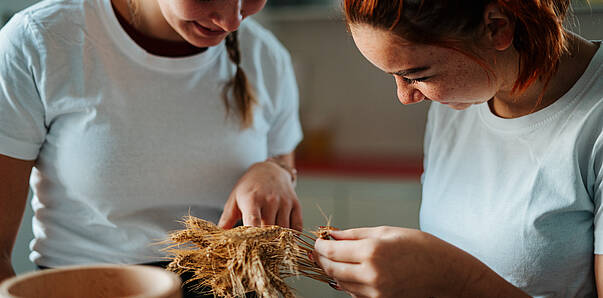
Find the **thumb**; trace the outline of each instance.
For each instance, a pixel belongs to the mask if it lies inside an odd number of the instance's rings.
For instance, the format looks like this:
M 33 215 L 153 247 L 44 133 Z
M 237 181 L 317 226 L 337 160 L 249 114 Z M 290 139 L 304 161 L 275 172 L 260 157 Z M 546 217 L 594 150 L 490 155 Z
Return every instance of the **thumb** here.
M 242 217 L 242 215 L 235 200 L 231 200 L 225 204 L 224 210 L 219 220 L 218 227 L 225 229 L 229 229 L 235 226 L 235 225 Z

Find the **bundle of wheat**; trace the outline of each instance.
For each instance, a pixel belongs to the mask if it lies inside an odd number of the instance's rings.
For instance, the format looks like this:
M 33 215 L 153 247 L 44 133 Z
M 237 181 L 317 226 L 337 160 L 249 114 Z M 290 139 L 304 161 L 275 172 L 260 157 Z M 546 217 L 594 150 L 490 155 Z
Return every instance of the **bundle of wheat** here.
M 295 297 L 292 289 L 285 283 L 284 279 L 293 276 L 305 276 L 320 281 L 333 284 L 333 280 L 311 260 L 315 236 L 321 237 L 331 227 L 320 227 L 318 231 L 309 234 L 278 226 L 258 227 L 242 226 L 227 230 L 223 230 L 212 223 L 192 216 L 186 216 L 183 221 L 185 229 L 171 233 L 166 243 L 170 244 L 165 249 L 171 260 L 167 269 L 176 273 L 193 272 L 194 277 L 188 281 L 196 284 L 195 288 L 201 292 L 205 289 L 216 296 L 227 297 L 244 297 L 246 292 L 255 292 L 260 297 L 276 297 L 279 293 L 285 297 Z

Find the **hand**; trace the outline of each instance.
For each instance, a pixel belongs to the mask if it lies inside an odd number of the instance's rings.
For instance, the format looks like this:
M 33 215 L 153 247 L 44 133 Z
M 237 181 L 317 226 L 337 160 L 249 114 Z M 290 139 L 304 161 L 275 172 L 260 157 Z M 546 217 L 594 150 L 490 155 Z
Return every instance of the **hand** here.
M 228 200 L 225 205 L 223 213 L 219 221 L 218 226 L 224 228 L 232 228 L 239 219 L 243 218 L 243 224 L 247 226 L 255 226 L 278 225 L 283 227 L 292 228 L 301 231 L 303 227 L 301 207 L 291 181 L 292 179 L 289 173 L 278 165 L 273 162 L 262 162 L 252 165 L 248 170 L 241 178 L 230 195 Z
M 378 227 L 376 228 L 363 228 L 340 231 L 331 231 L 330 235 L 336 240 L 326 240 L 318 239 L 315 244 L 315 257 L 319 265 L 324 269 L 326 273 L 337 281 L 337 287 L 349 293 L 354 297 L 422 297 L 439 296 L 443 294 L 435 291 L 437 289 L 445 289 L 445 296 L 458 291 L 454 287 L 465 283 L 464 276 L 453 271 L 459 264 L 454 262 L 453 254 L 447 252 L 451 249 L 456 249 L 451 245 L 435 237 L 417 230 L 389 227 Z

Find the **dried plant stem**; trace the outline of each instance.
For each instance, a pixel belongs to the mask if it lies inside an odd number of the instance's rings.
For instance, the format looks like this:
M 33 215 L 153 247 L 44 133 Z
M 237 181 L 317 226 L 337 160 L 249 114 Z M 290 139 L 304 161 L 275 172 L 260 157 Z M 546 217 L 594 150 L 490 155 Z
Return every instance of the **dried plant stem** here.
M 330 227 L 322 227 L 317 231 L 306 233 L 278 226 L 258 227 L 238 227 L 228 230 L 220 229 L 212 223 L 192 216 L 186 216 L 182 221 L 186 229 L 171 233 L 164 243 L 168 245 L 164 249 L 168 254 L 171 261 L 167 269 L 177 273 L 192 272 L 194 277 L 187 282 L 195 283 L 195 288 L 200 292 L 205 291 L 221 297 L 244 297 L 247 292 L 256 292 L 259 297 L 275 297 L 279 295 L 286 297 L 295 297 L 293 291 L 283 279 L 294 276 L 304 276 L 318 281 L 334 284 L 333 280 L 310 259 L 316 237 L 322 237 Z

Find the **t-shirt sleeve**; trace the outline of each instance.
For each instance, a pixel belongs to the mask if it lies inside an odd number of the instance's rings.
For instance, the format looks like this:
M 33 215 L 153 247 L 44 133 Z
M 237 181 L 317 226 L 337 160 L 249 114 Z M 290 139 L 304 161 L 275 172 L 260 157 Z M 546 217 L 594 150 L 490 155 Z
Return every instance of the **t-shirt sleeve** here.
M 37 85 L 38 76 L 35 70 L 39 62 L 40 52 L 37 48 L 36 36 L 26 14 L 16 14 L 0 31 L 0 154 L 20 159 L 29 160 L 35 160 L 44 141 L 46 133 L 44 106 L 39 95 Z
M 291 153 L 302 139 L 302 131 L 299 116 L 299 94 L 295 76 L 290 56 L 287 52 L 283 52 L 279 65 L 277 65 L 276 88 L 275 97 L 275 111 L 268 134 L 268 155 L 273 156 Z

